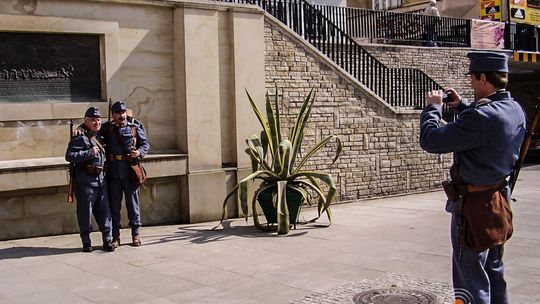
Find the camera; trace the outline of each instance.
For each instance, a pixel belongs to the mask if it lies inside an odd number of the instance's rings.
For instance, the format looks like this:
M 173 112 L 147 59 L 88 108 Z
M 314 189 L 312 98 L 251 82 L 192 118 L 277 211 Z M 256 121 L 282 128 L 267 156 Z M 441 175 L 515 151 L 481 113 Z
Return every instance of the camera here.
M 446 91 L 444 92 L 443 93 L 443 97 L 442 101 L 443 103 L 447 103 L 452 101 L 452 92 L 450 91 Z

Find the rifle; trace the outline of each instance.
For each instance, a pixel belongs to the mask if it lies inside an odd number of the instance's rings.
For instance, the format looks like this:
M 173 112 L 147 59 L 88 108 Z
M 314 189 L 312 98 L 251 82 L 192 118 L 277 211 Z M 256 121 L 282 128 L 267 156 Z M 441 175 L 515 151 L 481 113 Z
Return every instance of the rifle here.
M 535 113 L 531 122 L 528 129 L 527 128 L 526 134 L 520 149 L 520 155 L 518 159 L 512 172 L 510 182 L 511 180 L 511 191 L 513 192 L 521 168 L 524 160 L 526 156 L 529 146 L 537 124 L 540 117 L 540 97 L 538 97 L 539 102 L 537 104 L 535 108 Z
M 111 114 L 112 100 L 113 99 L 109 98 L 108 107 L 108 117 L 107 121 L 110 122 L 111 120 Z
M 70 162 L 68 171 L 69 173 L 68 191 L 67 201 L 68 203 L 72 203 L 74 202 L 73 183 L 75 168 L 74 162 Z M 74 139 L 73 138 L 73 121 L 74 120 L 70 119 L 70 140 Z

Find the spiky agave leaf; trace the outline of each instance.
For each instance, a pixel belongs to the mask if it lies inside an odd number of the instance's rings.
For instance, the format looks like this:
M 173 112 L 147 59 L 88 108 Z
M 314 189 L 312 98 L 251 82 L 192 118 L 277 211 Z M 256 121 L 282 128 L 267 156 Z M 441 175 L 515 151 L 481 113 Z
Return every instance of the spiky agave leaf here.
M 311 183 L 322 189 L 318 183 L 317 179 L 325 183 L 328 187 L 328 191 L 325 198 L 324 205 L 319 205 L 318 210 L 319 216 L 327 210 L 332 202 L 334 197 L 337 190 L 335 183 L 333 179 L 330 174 L 321 172 L 313 171 L 299 171 L 296 175 L 302 176 L 308 178 Z
M 287 186 L 287 180 L 279 181 L 277 183 L 277 226 L 278 234 L 286 234 L 289 232 L 290 228 L 289 210 L 288 209 L 286 192 Z
M 312 105 L 315 98 L 314 94 L 314 90 L 312 89 L 304 99 L 300 110 L 296 117 L 295 122 L 292 126 L 289 133 L 289 138 L 290 138 L 292 142 L 293 140 L 297 135 L 295 136 L 302 123 L 304 117 L 306 112 L 307 108 L 310 107 L 310 103 Z M 313 94 L 313 99 L 312 97 Z
M 272 171 L 270 167 L 267 163 L 265 159 L 264 150 L 261 141 L 257 135 L 253 134 L 247 138 L 246 142 L 250 151 L 245 151 L 258 162 L 260 167 L 265 170 Z
M 247 148 L 244 150 L 246 154 L 250 157 L 252 172 L 258 171 L 259 167 L 259 161 L 255 155 L 254 155 L 252 150 L 249 148 Z
M 308 188 L 313 191 L 316 192 L 318 199 L 318 205 L 322 206 L 325 204 L 326 200 L 326 196 L 323 191 L 323 190 L 317 182 L 314 183 L 301 180 L 296 180 L 295 183 L 296 183 L 303 186 Z
M 246 89 L 247 96 L 248 94 L 248 99 L 257 118 L 266 136 L 269 140 L 268 139 L 270 154 L 273 155 L 274 153 L 274 147 L 273 145 L 271 131 L 264 117 L 260 111 L 247 90 Z
M 290 140 L 292 143 L 293 150 L 292 153 L 292 163 L 294 164 L 297 156 L 301 150 L 301 147 L 304 135 L 304 130 L 306 126 L 308 120 L 311 114 L 311 110 L 313 106 L 315 99 L 315 94 L 313 88 L 306 97 L 299 112 L 297 116 L 294 124 L 289 135 Z
M 265 132 L 263 131 L 261 131 L 260 135 L 260 139 L 263 150 L 263 159 L 265 159 L 265 161 L 269 161 L 267 159 L 269 145 L 269 141 Z
M 276 105 L 275 112 L 272 106 L 271 100 L 268 91 L 266 97 L 266 113 L 268 121 L 268 126 L 270 131 L 271 137 L 269 138 L 274 148 L 278 147 L 278 146 L 282 139 L 280 127 L 280 121 L 279 108 L 277 107 L 277 103 L 279 99 L 278 96 L 278 90 L 276 87 L 275 98 Z M 278 154 L 278 159 L 280 158 L 278 148 L 273 152 Z M 280 171 L 274 167 L 275 172 Z M 276 166 L 276 163 L 272 164 Z
M 265 231 L 272 230 L 267 227 L 261 225 L 258 218 L 258 214 L 256 204 L 256 202 L 260 193 L 270 188 L 275 187 L 275 185 L 271 184 L 270 185 L 266 185 L 266 186 L 262 185 L 256 190 L 253 196 L 251 204 L 252 208 L 254 224 L 257 229 Z
M 278 160 L 280 165 L 278 166 L 280 167 L 279 176 L 283 179 L 287 179 L 290 175 L 292 163 L 291 157 L 292 155 L 292 145 L 290 141 L 288 140 L 283 140 L 280 144 L 278 148 L 280 152 L 281 156 L 279 160 Z
M 334 159 L 332 161 L 332 165 L 338 159 L 342 151 L 342 143 L 341 139 L 337 136 L 336 135 L 332 135 L 327 137 L 316 145 L 310 149 L 306 155 L 302 158 L 300 162 L 292 173 L 293 175 L 299 171 L 301 170 L 304 165 L 309 159 L 312 156 L 333 139 L 337 139 L 338 145 Z
M 220 222 L 217 226 L 212 229 L 216 229 L 222 223 L 225 218 L 226 208 L 228 199 L 233 195 L 239 191 L 240 203 L 242 211 L 244 215 L 245 220 L 247 221 L 248 217 L 247 192 L 248 194 L 248 182 L 256 179 L 260 179 L 265 180 L 264 175 L 272 177 L 273 173 L 266 170 L 259 170 L 247 176 L 243 179 L 228 193 L 223 202 L 222 207 L 222 214 Z M 275 174 L 273 177 L 276 178 Z
M 274 120 L 274 128 L 276 131 L 276 144 L 278 144 L 282 142 L 281 124 L 281 118 L 279 108 L 280 110 L 279 99 L 279 92 L 277 86 L 275 89 L 274 107 L 275 111 L 273 113 L 275 117 Z M 270 103 L 269 101 L 268 105 L 271 109 Z

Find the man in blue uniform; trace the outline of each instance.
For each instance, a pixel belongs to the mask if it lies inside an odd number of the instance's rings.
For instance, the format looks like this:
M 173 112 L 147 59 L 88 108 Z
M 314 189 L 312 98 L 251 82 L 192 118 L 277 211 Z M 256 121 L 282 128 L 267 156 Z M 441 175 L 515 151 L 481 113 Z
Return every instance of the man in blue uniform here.
M 131 167 L 130 162 L 137 162 L 145 156 L 149 150 L 150 146 L 144 131 L 141 127 L 133 123 L 128 122 L 126 115 L 126 107 L 124 101 L 118 101 L 113 104 L 111 108 L 112 116 L 112 121 L 103 123 L 102 133 L 108 146 L 107 147 L 109 193 L 111 213 L 112 213 L 112 224 L 113 246 L 118 247 L 120 243 L 121 216 L 120 214 L 122 197 L 124 196 L 132 235 L 132 246 L 141 246 L 141 241 L 139 235 L 139 227 L 141 226 L 139 196 L 139 186 L 132 179 L 130 173 Z
M 102 234 L 103 244 L 103 250 L 108 251 L 114 251 L 111 241 L 111 216 L 109 205 L 107 187 L 107 183 L 104 170 L 106 157 L 105 151 L 101 142 L 101 137 L 97 134 L 101 127 L 101 115 L 99 109 L 91 106 L 85 113 L 83 128 L 83 135 L 76 137 L 69 142 L 65 157 L 67 161 L 75 164 L 74 169 L 74 192 L 77 202 L 77 216 L 84 252 L 91 252 L 93 249 L 91 244 L 90 233 L 92 231 L 91 220 L 91 215 L 93 214 Z
M 505 89 L 508 81 L 508 66 L 506 54 L 493 52 L 470 52 L 468 56 L 470 63 L 469 71 L 470 83 L 475 95 L 475 101 L 470 103 L 464 99 L 453 89 L 446 89 L 448 105 L 459 113 L 458 119 L 443 126 L 440 122 L 442 113 L 443 91 L 429 91 L 426 101 L 427 105 L 422 112 L 420 122 L 420 145 L 427 152 L 440 154 L 454 152 L 454 164 L 451 173 L 454 185 L 459 181 L 460 189 L 456 198 L 450 195 L 446 205 L 446 210 L 452 213 L 451 234 L 453 253 L 452 263 L 454 292 L 457 303 L 466 303 L 485 304 L 496 303 L 501 304 L 508 303 L 503 261 L 503 245 L 494 245 L 486 249 L 474 249 L 464 240 L 461 221 L 463 212 L 463 197 L 475 197 L 470 193 L 476 193 L 493 191 L 495 197 L 503 197 L 506 201 L 510 196 L 507 180 L 519 155 L 519 150 L 526 130 L 524 113 L 520 106 Z M 468 200 L 465 205 L 470 208 L 475 201 Z M 487 214 L 476 214 L 478 221 Z

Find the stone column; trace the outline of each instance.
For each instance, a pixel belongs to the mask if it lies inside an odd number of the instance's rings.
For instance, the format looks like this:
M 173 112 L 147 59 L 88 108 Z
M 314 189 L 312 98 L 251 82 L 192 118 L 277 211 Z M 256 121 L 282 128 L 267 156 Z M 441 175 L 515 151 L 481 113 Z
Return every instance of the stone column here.
M 222 202 L 230 187 L 230 170 L 225 171 L 223 163 L 235 163 L 244 176 L 250 160 L 244 155 L 245 137 L 259 129 L 244 91 L 246 87 L 255 99 L 262 102 L 264 97 L 264 19 L 261 11 L 255 9 L 239 8 L 241 12 L 236 12 L 234 8 L 199 6 L 201 7 L 177 7 L 174 13 L 175 37 L 175 88 L 177 112 L 180 116 L 177 125 L 177 143 L 180 150 L 188 153 L 188 174 L 185 189 L 187 193 L 182 205 L 185 221 L 194 222 L 220 219 Z M 221 124 L 225 118 L 229 123 Z M 223 153 L 224 148 L 230 151 Z M 231 49 L 224 49 L 228 45 Z
M 265 66 L 264 15 L 258 14 L 239 12 L 233 12 L 232 25 L 233 32 L 234 50 L 233 58 L 234 62 L 234 82 L 235 80 L 234 92 L 236 125 L 236 149 L 237 171 L 237 182 L 251 173 L 251 162 L 248 155 L 244 151 L 247 146 L 244 140 L 253 133 L 259 133 L 262 129 L 250 105 L 246 92 L 247 89 L 261 111 L 265 112 Z M 241 212 L 241 208 L 237 209 Z

